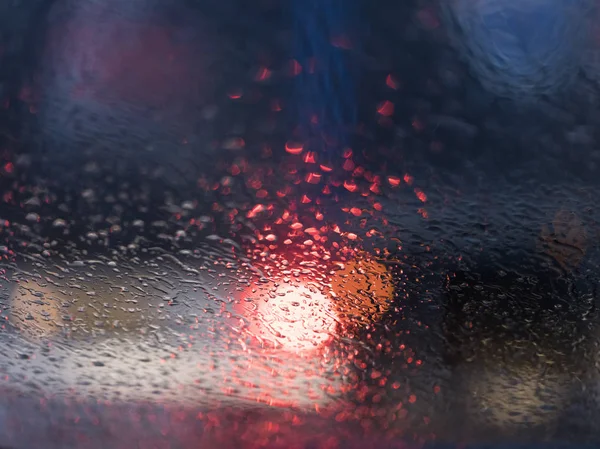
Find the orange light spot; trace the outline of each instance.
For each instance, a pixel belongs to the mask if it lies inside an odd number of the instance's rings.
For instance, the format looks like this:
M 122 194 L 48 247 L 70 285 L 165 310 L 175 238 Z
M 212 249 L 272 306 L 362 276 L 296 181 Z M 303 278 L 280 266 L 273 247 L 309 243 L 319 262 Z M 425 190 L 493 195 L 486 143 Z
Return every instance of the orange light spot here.
M 301 199 L 301 203 L 304 204 L 310 203 L 312 201 L 308 196 L 304 195 L 303 195 Z
M 358 216 L 362 215 L 362 210 L 359 208 L 354 207 L 350 209 L 350 213 L 353 215 L 358 217 Z
M 413 394 L 409 396 L 409 401 L 412 405 L 413 404 L 415 403 L 417 399 L 416 395 Z
M 256 191 L 256 197 L 260 199 L 263 199 L 267 197 L 268 196 L 268 192 L 264 189 L 263 189 Z
M 387 100 L 383 102 L 378 106 L 377 111 L 380 115 L 387 117 L 393 115 L 394 111 L 394 104 L 391 102 Z
M 326 172 L 330 172 L 334 169 L 330 167 L 325 165 L 320 165 L 319 167 L 322 171 Z
M 349 233 L 346 235 L 349 240 L 353 240 L 353 241 L 357 239 L 359 237 L 354 233 Z
M 408 174 L 405 174 L 403 179 L 405 180 L 403 181 L 409 185 L 413 185 L 412 184 L 415 178 Z
M 295 222 L 290 225 L 290 228 L 294 230 L 299 230 L 303 228 L 303 224 L 299 222 Z
M 332 279 L 332 291 L 339 300 L 334 303 L 340 317 L 344 320 L 359 321 L 366 320 L 370 322 L 380 319 L 389 308 L 394 293 L 391 275 L 385 266 L 373 260 L 360 257 L 349 261 L 341 266 L 340 270 L 336 271 Z

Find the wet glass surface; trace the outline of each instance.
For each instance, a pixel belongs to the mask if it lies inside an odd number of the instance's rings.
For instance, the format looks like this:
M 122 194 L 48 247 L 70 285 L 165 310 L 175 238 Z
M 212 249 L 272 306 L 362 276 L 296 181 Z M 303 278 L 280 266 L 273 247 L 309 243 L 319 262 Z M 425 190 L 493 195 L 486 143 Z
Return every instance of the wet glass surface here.
M 587 0 L 490 0 L 338 1 L 41 0 L 0 5 L 0 389 L 0 448 L 215 448 L 596 447 L 600 439 L 599 318 L 597 308 L 599 161 L 597 126 L 600 122 L 597 5 Z

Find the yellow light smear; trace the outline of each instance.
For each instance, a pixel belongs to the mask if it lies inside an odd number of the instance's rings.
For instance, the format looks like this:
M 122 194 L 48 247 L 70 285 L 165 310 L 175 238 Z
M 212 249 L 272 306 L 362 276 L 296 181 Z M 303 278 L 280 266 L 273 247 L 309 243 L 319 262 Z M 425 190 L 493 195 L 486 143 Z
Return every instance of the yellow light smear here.
M 86 336 L 93 332 L 98 333 L 111 333 L 118 329 L 129 332 L 145 327 L 150 322 L 155 321 L 148 313 L 148 307 L 144 307 L 144 311 L 135 310 L 138 306 L 126 302 L 117 295 L 102 291 L 100 285 L 95 286 L 99 288 L 96 296 L 89 296 L 80 290 L 63 286 L 61 287 L 35 280 L 22 280 L 14 285 L 11 294 L 11 312 L 9 318 L 11 324 L 18 328 L 23 335 L 29 338 L 42 338 L 65 331 L 69 332 L 73 338 Z

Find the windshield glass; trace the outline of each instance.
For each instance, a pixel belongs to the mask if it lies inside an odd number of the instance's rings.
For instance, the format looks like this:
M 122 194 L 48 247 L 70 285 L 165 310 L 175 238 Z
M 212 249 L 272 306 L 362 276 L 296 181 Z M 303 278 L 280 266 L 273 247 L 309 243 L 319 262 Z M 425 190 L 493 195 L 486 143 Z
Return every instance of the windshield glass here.
M 361 0 L 204 0 L 34 0 L 0 4 L 0 446 L 10 448 L 281 448 L 528 447 L 599 443 L 599 319 L 597 309 L 599 162 L 596 127 L 600 123 L 598 9 L 592 0 L 425 0 L 368 2 Z

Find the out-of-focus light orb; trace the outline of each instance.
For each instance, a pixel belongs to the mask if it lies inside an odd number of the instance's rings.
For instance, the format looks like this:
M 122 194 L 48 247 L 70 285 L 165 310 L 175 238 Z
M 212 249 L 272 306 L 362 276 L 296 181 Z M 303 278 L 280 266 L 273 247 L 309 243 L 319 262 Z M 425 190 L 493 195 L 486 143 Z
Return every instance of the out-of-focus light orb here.
M 324 346 L 345 329 L 376 322 L 388 311 L 394 292 L 391 275 L 385 266 L 367 257 L 363 254 L 345 263 L 333 272 L 330 285 L 318 285 L 310 280 L 308 276 L 285 282 L 281 281 L 271 281 L 252 287 L 244 293 L 242 316 L 248 321 L 247 332 L 263 344 L 292 352 L 299 353 L 317 349 Z
M 587 0 L 452 0 L 442 2 L 442 8 L 452 39 L 486 89 L 500 96 L 521 99 L 553 94 L 568 87 L 573 81 L 581 66 L 584 46 L 588 37 L 586 16 L 589 12 L 591 2 Z
M 389 308 L 394 292 L 391 274 L 383 264 L 363 257 L 352 260 L 344 264 L 343 268 L 336 272 L 332 280 L 332 293 L 336 296 L 335 309 L 343 321 L 354 320 L 362 322 L 373 322 L 379 320 Z
M 246 293 L 246 297 L 251 299 L 246 308 L 244 316 L 249 322 L 247 329 L 248 333 L 264 344 L 293 352 L 303 352 L 316 349 L 327 343 L 335 333 L 338 322 L 332 299 L 323 291 L 307 283 L 285 283 L 267 283 Z

